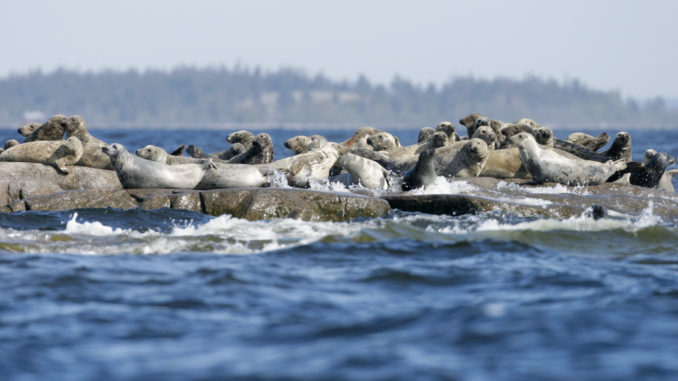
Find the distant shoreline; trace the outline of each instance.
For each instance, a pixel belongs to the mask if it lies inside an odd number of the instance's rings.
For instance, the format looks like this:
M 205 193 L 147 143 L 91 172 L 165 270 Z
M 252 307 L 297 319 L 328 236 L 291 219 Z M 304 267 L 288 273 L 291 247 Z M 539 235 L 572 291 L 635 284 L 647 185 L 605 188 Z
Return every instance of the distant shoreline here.
M 271 129 L 310 130 L 320 129 L 353 130 L 365 126 L 370 126 L 386 130 L 412 130 L 421 128 L 426 125 L 394 124 L 371 124 L 367 123 L 361 124 L 331 123 L 293 123 L 289 122 L 279 123 L 265 123 L 220 123 L 193 125 L 184 124 L 166 125 L 130 124 L 110 124 L 106 125 L 94 124 L 88 124 L 88 128 L 92 130 L 117 129 L 146 129 L 159 130 L 164 129 L 179 130 L 183 129 L 190 130 L 254 130 Z M 651 125 L 643 126 L 628 124 L 604 124 L 598 123 L 570 125 L 564 125 L 544 123 L 544 125 L 556 130 L 614 130 L 671 130 L 678 129 L 678 125 Z M 23 123 L 16 125 L 0 124 L 0 129 L 12 130 L 20 127 Z M 452 121 L 454 125 L 460 128 L 465 129 L 458 122 Z M 435 127 L 436 122 L 427 126 Z

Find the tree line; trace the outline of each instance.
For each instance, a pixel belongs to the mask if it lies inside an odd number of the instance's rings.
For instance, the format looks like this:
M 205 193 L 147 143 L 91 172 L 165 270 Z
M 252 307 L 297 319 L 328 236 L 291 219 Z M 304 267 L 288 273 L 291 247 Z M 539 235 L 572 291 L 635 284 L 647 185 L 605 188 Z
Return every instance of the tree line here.
M 418 126 L 431 125 L 443 120 L 457 120 L 470 112 L 479 112 L 493 118 L 508 121 L 528 117 L 548 125 L 590 126 L 607 125 L 634 126 L 674 126 L 678 124 L 678 112 L 667 109 L 662 98 L 642 102 L 623 98 L 619 92 L 593 90 L 576 80 L 560 83 L 554 80 L 531 77 L 520 79 L 499 78 L 488 80 L 469 77 L 455 78 L 439 86 L 417 84 L 397 76 L 387 85 L 372 83 L 363 75 L 354 80 L 332 80 L 322 74 L 310 75 L 300 70 L 288 69 L 266 72 L 259 68 L 237 67 L 203 68 L 181 67 L 169 71 L 147 70 L 84 72 L 62 69 L 49 73 L 37 71 L 0 78 L 0 125 L 13 126 L 22 123 L 31 112 L 41 113 L 47 117 L 54 114 L 80 114 L 92 126 L 202 127 L 232 123 L 368 125 L 383 126 Z

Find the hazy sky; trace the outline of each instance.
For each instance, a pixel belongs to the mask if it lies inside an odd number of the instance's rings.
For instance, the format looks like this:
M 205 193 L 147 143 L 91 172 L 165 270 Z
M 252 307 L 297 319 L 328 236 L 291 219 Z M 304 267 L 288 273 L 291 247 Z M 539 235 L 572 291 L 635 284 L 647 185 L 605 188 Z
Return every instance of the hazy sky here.
M 237 62 L 270 70 L 285 67 L 301 68 L 311 74 L 322 72 L 332 78 L 354 80 L 361 72 L 371 80 L 388 83 L 395 74 L 420 83 L 442 83 L 453 77 L 471 75 L 482 78 L 501 76 L 521 78 L 529 74 L 560 80 L 576 78 L 596 89 L 621 91 L 623 95 L 641 98 L 655 96 L 678 97 L 678 1 L 639 0 L 635 1 L 556 0 L 454 1 L 285 0 L 275 1 L 240 0 L 232 1 L 115 0 L 103 2 L 87 0 L 19 1 L 5 0 L 0 5 L 0 76 L 41 68 L 46 71 L 61 67 L 84 70 L 151 68 L 167 69 L 180 65 L 225 65 L 231 67 Z

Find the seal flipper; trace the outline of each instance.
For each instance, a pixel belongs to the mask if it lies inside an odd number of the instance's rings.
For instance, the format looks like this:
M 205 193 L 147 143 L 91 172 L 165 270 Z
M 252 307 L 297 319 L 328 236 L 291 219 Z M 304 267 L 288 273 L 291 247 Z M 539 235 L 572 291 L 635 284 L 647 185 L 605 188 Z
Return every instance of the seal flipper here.
M 187 145 L 183 144 L 170 153 L 171 156 L 182 156 L 183 153 L 186 148 L 186 146 Z

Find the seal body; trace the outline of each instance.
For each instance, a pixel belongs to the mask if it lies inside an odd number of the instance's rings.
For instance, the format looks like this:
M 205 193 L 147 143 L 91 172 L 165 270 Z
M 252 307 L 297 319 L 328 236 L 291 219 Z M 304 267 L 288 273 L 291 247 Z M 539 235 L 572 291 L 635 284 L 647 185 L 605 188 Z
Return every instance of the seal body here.
M 69 120 L 65 115 L 58 114 L 51 117 L 43 124 L 38 127 L 27 136 L 25 142 L 28 142 L 44 140 L 62 140 Z M 22 133 L 22 127 L 18 131 Z
M 522 162 L 519 151 L 517 147 L 506 148 L 493 150 L 489 152 L 487 161 L 484 166 L 479 176 L 498 178 L 529 178 L 531 177 L 525 168 Z
M 228 164 L 216 162 L 205 171 L 201 180 L 195 188 L 198 189 L 213 189 L 232 188 L 255 187 L 260 187 L 268 182 L 267 177 L 262 174 L 255 166 L 244 164 Z
M 434 128 L 428 127 L 424 127 L 419 131 L 418 136 L 417 143 L 421 143 L 425 141 L 431 137 L 435 132 Z
M 113 169 L 111 162 L 109 157 L 103 153 L 102 148 L 108 144 L 96 138 L 89 133 L 83 118 L 77 115 L 69 118 L 65 125 L 67 139 L 75 135 L 82 142 L 83 148 L 83 154 L 82 156 L 76 165 L 105 169 Z
M 83 146 L 77 137 L 70 137 L 65 141 L 61 140 L 57 141 L 53 140 L 37 141 L 20 144 L 12 147 L 0 153 L 0 161 L 45 163 L 54 166 L 60 174 L 70 174 L 70 169 L 66 166 L 71 166 L 76 164 L 83 154 Z
M 401 190 L 406 191 L 422 187 L 426 187 L 429 186 L 435 182 L 436 174 L 434 162 L 435 149 L 430 149 L 421 153 L 415 166 L 404 174 Z
M 538 145 L 535 139 L 531 134 L 523 132 L 513 136 L 510 141 L 517 146 L 521 157 L 521 161 L 536 183 L 542 183 L 551 181 L 571 185 L 596 185 L 605 182 L 610 176 L 626 167 L 626 163 L 622 160 L 614 162 L 610 161 L 603 163 L 581 159 L 564 151 Z
M 346 153 L 337 160 L 336 164 L 346 170 L 351 175 L 351 182 L 354 186 L 359 184 L 368 189 L 381 190 L 387 190 L 389 185 L 387 179 L 387 173 L 386 169 L 373 160 L 364 158 L 351 153 Z
M 196 164 L 200 164 L 204 163 L 205 159 L 196 159 L 198 158 L 179 156 L 171 155 L 161 148 L 153 145 L 148 145 L 144 147 L 136 150 L 136 155 L 140 157 L 148 160 L 165 164 L 170 165 L 183 164 L 187 164 L 191 163 Z
M 595 152 L 604 146 L 608 143 L 610 139 L 607 133 L 605 132 L 598 136 L 597 138 L 591 135 L 584 133 L 580 132 L 576 132 L 569 135 L 566 140 Z
M 259 133 L 255 138 L 250 148 L 244 152 L 226 161 L 231 164 L 265 164 L 273 161 L 273 142 L 269 134 L 263 133 Z
M 456 177 L 478 177 L 488 158 L 489 150 L 486 143 L 480 139 L 474 138 L 468 141 L 461 141 L 436 149 L 435 153 L 434 164 L 437 176 Z
M 140 157 L 130 154 L 123 145 L 115 143 L 113 144 L 104 146 L 102 149 L 103 153 L 110 157 L 110 160 L 124 188 L 155 188 L 178 189 L 193 189 L 200 183 L 207 168 L 213 163 L 208 159 L 202 164 L 186 164 L 168 165 L 144 159 Z

